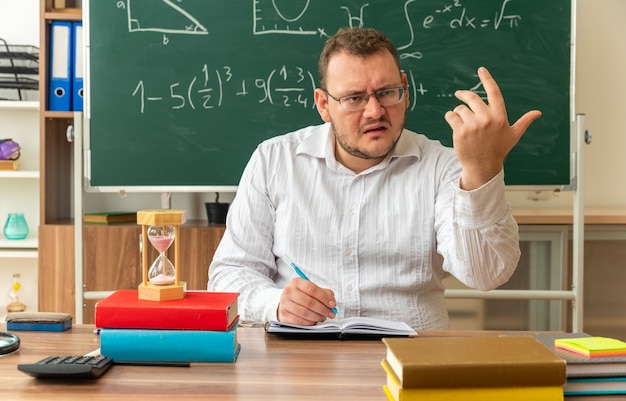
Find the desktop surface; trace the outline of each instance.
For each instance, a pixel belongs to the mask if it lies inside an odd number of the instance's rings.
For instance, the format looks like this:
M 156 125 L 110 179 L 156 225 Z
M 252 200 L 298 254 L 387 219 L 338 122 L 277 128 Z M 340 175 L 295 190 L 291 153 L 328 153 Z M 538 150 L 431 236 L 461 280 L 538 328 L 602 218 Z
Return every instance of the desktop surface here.
M 82 355 L 99 348 L 99 338 L 92 325 L 74 325 L 69 331 L 61 332 L 11 331 L 20 337 L 21 345 L 18 351 L 0 358 L 0 397 L 3 401 L 24 400 L 168 400 L 253 400 L 257 401 L 308 400 L 387 400 L 382 388 L 386 381 L 386 374 L 380 364 L 386 354 L 386 346 L 379 340 L 323 340 L 287 338 L 265 333 L 262 328 L 238 327 L 238 337 L 242 347 L 237 363 L 194 363 L 189 367 L 139 366 L 114 365 L 99 379 L 68 382 L 36 379 L 17 370 L 19 363 L 33 363 L 52 355 Z M 494 336 L 502 333 L 496 331 L 419 331 L 419 336 Z M 6 331 L 6 325 L 0 323 L 0 331 Z M 618 399 L 611 397 L 602 401 Z
M 99 339 L 92 325 L 74 325 L 69 331 L 61 332 L 11 331 L 20 337 L 21 346 L 18 352 L 0 358 L 0 397 L 3 401 L 18 400 L 138 400 L 149 399 L 214 400 L 308 400 L 333 399 L 386 400 L 382 387 L 387 377 L 380 364 L 386 352 L 384 344 L 378 340 L 359 340 L 351 341 L 287 339 L 265 333 L 261 328 L 238 328 L 238 335 L 242 348 L 237 363 L 195 363 L 188 367 L 138 366 L 114 365 L 99 379 L 67 382 L 38 380 L 17 370 L 19 363 L 33 363 L 51 355 L 82 355 L 99 348 Z M 0 325 L 0 330 L 5 331 L 6 325 Z

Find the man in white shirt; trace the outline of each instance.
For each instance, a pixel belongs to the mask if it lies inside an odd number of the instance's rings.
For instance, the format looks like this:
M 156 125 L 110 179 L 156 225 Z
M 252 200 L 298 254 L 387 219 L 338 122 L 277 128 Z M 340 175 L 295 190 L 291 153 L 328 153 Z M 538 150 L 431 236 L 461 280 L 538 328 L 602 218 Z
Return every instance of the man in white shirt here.
M 324 124 L 306 128 L 267 140 L 258 146 L 246 167 L 227 217 L 227 229 L 209 268 L 209 291 L 239 291 L 241 321 L 261 324 L 271 319 L 308 326 L 332 318 L 363 316 L 407 322 L 415 329 L 444 329 L 449 325 L 441 280 L 448 272 L 469 286 L 486 291 L 506 283 L 515 270 L 520 256 L 518 229 L 505 198 L 503 163 L 505 158 L 540 112 L 531 110 L 510 127 L 501 91 L 487 70 L 481 66 L 477 72 L 487 94 L 487 104 L 474 92 L 461 90 L 454 95 L 464 103 L 444 115 L 453 132 L 454 150 L 403 128 L 409 100 L 407 76 L 400 71 L 398 55 L 392 43 L 381 32 L 365 28 L 342 29 L 327 41 L 319 62 L 320 85 L 313 97 Z M 310 281 L 299 277 L 288 262 L 297 264 Z

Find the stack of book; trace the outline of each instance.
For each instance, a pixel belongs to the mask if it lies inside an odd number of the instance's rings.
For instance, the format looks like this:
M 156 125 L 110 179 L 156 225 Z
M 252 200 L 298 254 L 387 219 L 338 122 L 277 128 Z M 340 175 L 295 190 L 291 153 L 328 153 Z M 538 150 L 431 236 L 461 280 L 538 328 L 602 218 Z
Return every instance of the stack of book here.
M 111 358 L 117 363 L 147 364 L 206 362 L 236 362 L 241 347 L 237 339 L 238 314 L 237 303 L 238 293 L 200 292 L 186 292 L 184 299 L 163 301 L 154 301 L 138 299 L 138 290 L 118 290 L 95 305 L 95 326 L 100 330 L 100 353 Z
M 613 399 L 614 396 L 626 396 L 626 343 L 617 339 L 602 337 L 595 337 L 585 333 L 540 333 L 532 335 L 567 362 L 566 374 L 567 378 L 564 388 L 565 397 L 571 397 L 582 400 L 591 397 L 595 399 Z
M 566 365 L 564 360 L 553 353 L 533 337 L 473 337 L 385 338 L 381 340 L 387 345 L 387 353 L 382 365 L 387 374 L 387 381 L 383 388 L 390 401 L 402 401 L 425 400 L 433 401 L 446 400 L 481 401 L 555 401 L 564 399 L 563 387 L 566 377 Z

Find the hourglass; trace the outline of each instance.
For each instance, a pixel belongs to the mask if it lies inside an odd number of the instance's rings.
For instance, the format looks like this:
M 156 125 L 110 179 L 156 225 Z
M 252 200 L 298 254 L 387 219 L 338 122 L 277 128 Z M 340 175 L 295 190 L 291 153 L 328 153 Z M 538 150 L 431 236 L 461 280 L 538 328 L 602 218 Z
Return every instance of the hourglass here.
M 149 282 L 155 285 L 166 285 L 174 283 L 175 279 L 175 268 L 171 262 L 167 257 L 165 253 L 169 248 L 175 239 L 175 230 L 173 225 L 164 225 L 162 226 L 149 226 L 147 229 L 148 240 L 159 253 L 159 255 L 155 260 L 148 271 L 148 278 Z
M 157 209 L 153 210 L 142 210 L 137 212 L 137 223 L 142 225 L 142 281 L 138 289 L 138 299 L 161 301 L 179 299 L 184 298 L 184 291 L 185 283 L 179 281 L 179 225 L 186 222 L 186 212 L 181 210 Z M 148 270 L 148 245 L 149 243 L 160 253 Z M 174 264 L 167 258 L 166 251 L 174 244 Z

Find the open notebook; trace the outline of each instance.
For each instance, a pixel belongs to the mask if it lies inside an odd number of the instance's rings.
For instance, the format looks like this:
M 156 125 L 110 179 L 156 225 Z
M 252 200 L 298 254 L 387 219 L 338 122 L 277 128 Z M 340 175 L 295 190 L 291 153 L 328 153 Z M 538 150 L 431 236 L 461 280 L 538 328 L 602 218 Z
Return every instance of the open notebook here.
M 337 334 L 340 338 L 344 335 L 364 335 L 387 336 L 417 336 L 417 332 L 406 323 L 366 317 L 351 317 L 338 321 L 330 320 L 311 326 L 304 326 L 274 321 L 269 322 L 265 329 L 269 333 L 292 334 Z

